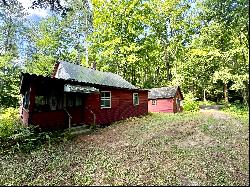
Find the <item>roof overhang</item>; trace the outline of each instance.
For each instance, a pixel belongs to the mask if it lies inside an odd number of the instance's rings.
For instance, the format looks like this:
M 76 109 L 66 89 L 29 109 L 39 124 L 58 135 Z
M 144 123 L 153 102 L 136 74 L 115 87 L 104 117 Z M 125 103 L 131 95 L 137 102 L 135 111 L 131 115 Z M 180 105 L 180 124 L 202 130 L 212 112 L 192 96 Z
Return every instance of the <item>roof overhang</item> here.
M 65 84 L 64 87 L 64 92 L 73 92 L 84 93 L 88 93 L 99 92 L 99 89 L 95 88 L 96 87 L 87 86 L 77 85 L 69 84 Z
M 73 92 L 77 92 L 81 90 L 84 91 L 81 93 L 95 92 L 99 92 L 98 88 L 99 89 L 107 88 L 110 89 L 115 89 L 128 90 L 141 92 L 142 91 L 148 91 L 147 89 L 143 89 L 135 88 L 134 89 L 128 88 L 115 87 L 102 85 L 100 84 L 93 84 L 89 83 L 79 82 L 75 80 L 69 79 L 71 80 L 60 79 L 62 78 L 49 77 L 45 77 L 41 75 L 32 74 L 26 73 L 21 72 L 21 76 L 20 93 L 23 94 L 25 90 L 27 90 L 29 87 L 31 83 L 38 84 L 42 82 L 49 83 L 55 82 L 54 83 L 54 84 L 73 85 L 75 86 L 69 86 L 68 92 L 70 92 L 70 90 Z M 66 93 L 67 91 L 67 87 L 65 91 Z

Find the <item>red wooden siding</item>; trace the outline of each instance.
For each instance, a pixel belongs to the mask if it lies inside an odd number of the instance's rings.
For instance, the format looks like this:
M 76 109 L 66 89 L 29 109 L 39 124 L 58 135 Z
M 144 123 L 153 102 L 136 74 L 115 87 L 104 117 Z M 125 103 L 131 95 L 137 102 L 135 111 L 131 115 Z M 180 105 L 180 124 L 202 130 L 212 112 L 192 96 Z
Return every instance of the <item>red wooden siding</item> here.
M 29 112 L 22 107 L 21 108 L 21 118 L 23 119 L 21 119 L 23 123 L 23 124 L 28 125 L 29 121 L 28 123 L 29 116 Z
M 91 94 L 86 100 L 84 114 L 84 123 L 89 124 L 89 123 L 93 123 L 94 118 L 92 112 L 91 114 L 91 110 L 96 116 L 96 123 L 99 124 L 104 124 L 111 123 L 111 122 L 123 119 L 133 116 L 138 116 L 147 113 L 147 107 L 148 109 L 147 102 L 147 92 L 139 92 L 139 105 L 135 106 L 133 104 L 133 93 L 135 93 L 136 92 L 125 90 L 102 90 L 105 91 L 111 91 L 111 108 L 105 108 L 101 109 L 100 102 L 100 95 L 98 94 Z
M 173 109 L 173 98 L 170 98 L 166 99 L 157 99 L 157 103 L 156 105 L 152 105 L 152 100 L 148 100 L 148 111 L 151 112 L 174 112 Z
M 175 113 L 179 111 L 177 111 L 176 98 L 179 98 L 181 101 L 182 99 L 179 89 L 178 89 L 174 98 L 160 98 L 156 99 L 157 103 L 156 105 L 152 105 L 152 101 L 150 98 L 148 101 L 148 111 L 151 112 L 173 112 Z M 182 112 L 183 108 L 181 107 L 180 107 Z
M 122 89 L 100 89 L 100 91 L 111 91 L 111 108 L 105 108 L 101 109 L 100 102 L 100 93 L 84 94 L 83 97 L 83 105 L 72 108 L 66 108 L 72 117 L 72 124 L 76 123 L 79 124 L 94 124 L 94 114 L 95 116 L 95 123 L 101 125 L 106 124 L 133 116 L 137 116 L 145 114 L 148 112 L 148 106 L 147 102 L 148 98 L 148 91 L 137 91 Z M 29 113 L 23 113 L 22 118 L 23 122 L 31 124 L 36 125 L 43 129 L 51 129 L 68 128 L 68 117 L 67 113 L 63 110 L 50 111 L 46 112 L 34 112 L 34 106 L 36 93 L 36 89 L 39 89 L 39 86 L 33 84 L 30 94 L 30 98 Z M 133 104 L 133 93 L 139 93 L 139 105 L 135 106 Z
M 68 127 L 66 123 L 68 118 L 67 117 L 65 111 L 50 111 L 48 112 L 37 112 L 32 115 L 31 116 L 31 124 L 36 125 L 43 129 L 55 129 Z

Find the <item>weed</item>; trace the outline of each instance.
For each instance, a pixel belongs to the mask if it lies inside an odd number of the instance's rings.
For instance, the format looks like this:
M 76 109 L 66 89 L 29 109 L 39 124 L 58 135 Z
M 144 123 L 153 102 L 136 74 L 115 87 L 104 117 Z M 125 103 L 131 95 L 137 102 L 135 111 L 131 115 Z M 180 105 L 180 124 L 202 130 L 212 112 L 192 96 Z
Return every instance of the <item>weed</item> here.
M 63 132 L 43 133 L 37 139 L 43 139 L 49 146 L 43 146 L 30 152 L 17 152 L 1 155 L 0 160 L 2 164 L 2 170 L 0 170 L 0 185 L 192 185 L 241 185 L 248 185 L 249 163 L 248 123 L 241 122 L 243 125 L 237 125 L 238 121 L 233 118 L 223 119 L 213 117 L 215 116 L 194 112 L 191 113 L 185 112 L 181 114 L 173 114 L 151 113 L 150 115 L 139 118 L 128 119 L 123 121 L 117 122 L 105 128 L 98 128 L 93 132 L 88 134 L 71 137 L 71 135 Z M 28 138 L 34 135 L 26 132 Z

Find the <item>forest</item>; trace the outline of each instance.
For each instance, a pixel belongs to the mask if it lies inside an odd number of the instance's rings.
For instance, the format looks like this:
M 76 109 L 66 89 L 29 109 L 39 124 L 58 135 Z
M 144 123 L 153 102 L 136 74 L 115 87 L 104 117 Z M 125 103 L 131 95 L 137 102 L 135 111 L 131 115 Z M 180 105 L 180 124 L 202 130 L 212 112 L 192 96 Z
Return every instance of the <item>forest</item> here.
M 152 0 L 69 0 L 65 1 L 33 0 L 30 8 L 39 12 L 42 8 L 48 10 L 48 16 L 32 19 L 22 3 L 17 0 L 0 0 L 0 108 L 16 107 L 20 106 L 20 72 L 26 72 L 39 75 L 50 76 L 55 63 L 60 60 L 78 64 L 88 67 L 96 66 L 96 70 L 112 72 L 118 74 L 139 88 L 149 88 L 176 85 L 180 86 L 185 96 L 189 93 L 195 100 L 213 101 L 218 103 L 239 102 L 247 106 L 249 101 L 249 2 L 245 0 Z
M 243 0 L 0 0 L 0 182 L 0 186 L 11 185 L 21 186 L 30 185 L 83 186 L 87 185 L 142 186 L 160 185 L 187 186 L 249 186 L 249 0 Z M 51 77 L 55 64 L 60 61 L 78 64 L 90 68 L 95 68 L 100 71 L 116 73 L 135 86 L 144 89 L 172 86 L 179 86 L 184 96 L 182 112 L 170 113 L 145 111 L 145 115 L 132 116 L 107 124 L 99 126 L 95 124 L 96 114 L 90 108 L 92 123 L 88 125 L 81 123 L 71 126 L 72 114 L 78 110 L 82 118 L 86 116 L 79 105 L 70 114 L 66 107 L 61 111 L 38 112 L 20 107 L 23 98 L 24 107 L 30 105 L 26 94 L 21 95 L 21 72 Z M 60 129 L 51 131 L 41 131 L 39 124 L 27 122 L 24 126 L 24 118 L 31 114 L 41 114 L 42 124 L 56 122 L 60 116 L 60 112 L 66 129 L 60 123 L 56 123 Z M 137 110 L 140 105 L 148 109 L 147 91 L 144 90 L 144 104 L 137 94 L 131 92 L 131 102 L 126 102 Z M 101 100 L 96 106 L 105 119 L 123 112 L 123 108 L 111 110 L 102 109 Z M 91 101 L 101 99 L 101 94 L 96 97 L 85 97 Z M 33 92 L 28 86 L 25 93 Z M 49 87 L 41 87 L 37 84 L 41 91 Z M 125 107 L 127 112 L 132 113 L 129 107 Z M 111 107 L 111 92 L 109 92 L 109 99 Z M 59 88 L 54 86 L 57 93 Z

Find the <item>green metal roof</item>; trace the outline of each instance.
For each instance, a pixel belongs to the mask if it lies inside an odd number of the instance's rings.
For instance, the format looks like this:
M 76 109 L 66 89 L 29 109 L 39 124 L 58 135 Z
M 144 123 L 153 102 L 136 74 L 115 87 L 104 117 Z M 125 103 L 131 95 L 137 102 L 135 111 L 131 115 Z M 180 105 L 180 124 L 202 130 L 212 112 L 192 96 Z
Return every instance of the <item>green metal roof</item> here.
M 171 98 L 175 97 L 177 90 L 180 89 L 179 86 L 173 86 L 171 87 L 165 87 L 157 88 L 153 88 L 149 90 L 148 98 L 150 99 L 165 98 Z M 182 99 L 183 99 L 182 93 L 180 92 Z
M 82 82 L 96 84 L 121 88 L 135 89 L 139 89 L 124 79 L 120 76 L 116 74 L 108 72 L 104 72 L 96 70 L 79 65 L 63 61 L 60 61 L 55 76 L 55 78 L 59 78 L 67 80 L 75 80 L 79 82 Z

